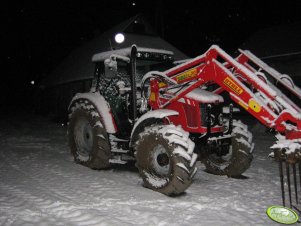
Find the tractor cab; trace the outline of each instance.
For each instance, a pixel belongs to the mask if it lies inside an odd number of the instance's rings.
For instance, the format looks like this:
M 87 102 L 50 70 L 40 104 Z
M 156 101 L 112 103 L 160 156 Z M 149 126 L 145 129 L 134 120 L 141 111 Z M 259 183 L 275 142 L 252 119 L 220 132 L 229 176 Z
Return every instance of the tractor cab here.
M 112 113 L 116 124 L 116 128 L 124 128 L 119 130 L 117 136 L 123 139 L 128 139 L 135 119 L 146 111 L 140 111 L 142 105 L 146 108 L 146 103 L 141 100 L 141 82 L 142 78 L 147 72 L 155 70 L 158 71 L 164 71 L 174 66 L 174 55 L 171 51 L 137 47 L 137 51 L 133 56 L 131 47 L 122 49 L 104 52 L 96 54 L 92 57 L 92 62 L 95 63 L 95 72 L 94 79 L 92 84 L 91 91 L 100 93 L 106 100 L 110 104 Z M 134 66 L 132 65 L 133 57 L 135 62 Z M 134 79 L 130 78 L 134 75 Z M 134 93 L 130 91 L 134 89 Z
M 107 79 L 117 78 L 124 79 L 130 79 L 131 69 L 130 65 L 131 59 L 131 47 L 127 48 L 116 50 L 104 52 L 96 54 L 92 57 L 92 62 L 94 62 L 96 66 L 95 69 L 95 78 L 98 79 L 101 77 Z M 166 70 L 173 66 L 174 56 L 173 52 L 170 51 L 138 47 L 136 55 L 136 82 L 138 87 L 144 74 L 148 72 L 153 70 L 162 71 Z

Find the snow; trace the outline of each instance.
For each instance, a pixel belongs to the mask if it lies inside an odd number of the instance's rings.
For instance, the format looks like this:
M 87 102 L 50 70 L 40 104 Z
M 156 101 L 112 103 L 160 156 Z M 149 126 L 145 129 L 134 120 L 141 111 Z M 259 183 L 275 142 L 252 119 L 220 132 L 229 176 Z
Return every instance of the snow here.
M 167 117 L 168 116 L 176 115 L 180 114 L 176 111 L 165 109 L 160 109 L 158 110 L 150 111 L 141 116 L 137 121 L 134 126 L 132 131 L 131 138 L 133 134 L 138 125 L 145 120 L 152 118 L 159 118 L 159 119 Z
M 174 80 L 170 78 L 164 73 L 157 71 L 151 71 L 147 73 L 146 73 L 143 77 L 141 81 L 141 84 L 144 84 L 146 80 L 147 80 L 154 77 L 154 76 L 158 76 L 161 77 L 166 81 L 170 82 L 172 84 L 176 84 L 178 83 Z
M 286 109 L 282 111 L 279 117 L 283 114 L 286 113 L 288 113 L 292 115 L 295 119 L 300 120 L 301 120 L 301 114 L 297 112 L 293 112 L 289 110 Z
M 285 154 L 296 153 L 296 149 L 298 151 L 299 155 L 301 155 L 301 151 L 300 153 L 301 147 L 301 139 L 296 139 L 288 140 L 284 138 L 282 137 L 284 136 L 276 136 L 278 139 L 276 143 L 270 148 L 275 149 L 285 149 Z
M 158 177 L 154 177 L 154 176 L 145 171 L 144 172 L 146 176 L 146 180 L 155 187 L 158 188 L 160 188 L 164 186 L 169 180 L 168 178 L 161 178 L 159 179 Z
M 212 45 L 208 51 L 210 51 L 210 49 L 215 49 L 216 51 L 236 68 L 244 73 L 248 79 L 252 81 L 268 93 L 270 96 L 275 97 L 276 97 L 277 93 L 266 84 L 260 79 L 256 76 L 254 76 L 254 73 L 247 68 L 241 64 L 239 63 L 234 59 L 218 46 L 216 45 Z
M 282 98 L 278 96 L 276 97 L 276 101 L 277 101 L 283 106 L 288 109 L 286 110 L 289 111 L 292 115 L 296 114 L 300 115 L 299 114 L 295 109 Z M 297 116 L 299 117 L 301 116 Z
M 97 126 L 101 128 L 103 128 L 103 126 L 101 122 L 97 121 L 94 126 L 94 127 L 98 127 Z
M 229 134 L 224 135 L 215 137 L 210 137 L 209 136 L 208 141 L 215 141 L 215 142 L 219 140 L 224 139 L 230 138 L 233 136 Z
M 105 139 L 105 138 L 102 134 L 98 134 L 97 137 L 99 137 L 103 139 Z
M 185 63 L 192 60 L 191 58 L 189 58 L 182 60 L 174 61 L 173 64 L 177 65 Z
M 184 150 L 183 149 L 183 148 L 179 146 L 175 148 L 173 152 L 173 154 L 180 156 L 189 161 L 193 160 L 192 159 L 190 155 Z
M 241 143 L 249 148 L 251 147 L 251 145 L 248 141 L 243 138 L 238 138 L 236 139 L 238 143 Z
M 277 102 L 275 102 L 266 96 L 263 92 L 259 91 L 256 93 L 255 94 L 264 104 L 268 106 L 269 104 L 273 110 L 279 113 L 282 109 L 283 108 L 279 108 L 281 107 L 277 105 Z
M 190 167 L 192 167 L 195 163 L 197 161 L 198 155 L 194 153 L 193 153 L 190 164 Z
M 119 141 L 124 142 L 128 142 L 128 140 L 120 139 L 116 137 L 112 134 L 110 134 L 109 137 L 110 142 L 112 150 L 115 150 L 112 152 L 119 153 L 128 153 L 128 150 L 124 150 L 124 149 L 118 147 L 117 142 Z
M 82 155 L 78 155 L 78 160 L 85 162 L 89 160 L 89 156 L 88 155 L 84 155 L 80 154 Z
M 163 129 L 164 132 L 162 133 L 167 134 L 171 134 L 176 135 L 182 138 L 183 138 L 184 141 L 187 141 L 189 135 L 190 134 L 185 131 L 180 128 L 182 127 L 177 127 L 181 129 L 177 129 L 175 125 L 170 125 Z
M 187 152 L 188 154 L 192 154 L 194 150 L 195 146 L 195 143 L 189 139 L 188 142 L 188 147 L 189 145 Z
M 182 163 L 177 163 L 176 165 L 185 171 L 189 174 L 190 173 L 186 166 Z
M 197 162 L 198 171 L 195 176 L 195 181 L 187 190 L 185 194 L 177 197 L 169 197 L 143 187 L 136 168 L 128 166 L 121 166 L 106 170 L 93 170 L 74 163 L 67 144 L 66 128 L 37 116 L 21 116 L 16 117 L 4 115 L 0 119 L 0 161 L 0 225 L 98 225 L 123 225 L 127 226 L 134 225 L 190 225 L 276 225 L 265 213 L 266 209 L 272 205 L 281 205 L 281 199 L 280 184 L 278 176 L 278 164 L 268 159 L 269 147 L 273 144 L 275 139 L 272 135 L 264 133 L 259 128 L 254 135 L 256 146 L 254 152 L 254 160 L 249 170 L 244 173 L 245 179 L 236 179 L 204 173 L 204 166 Z
M 240 120 L 236 121 L 238 120 L 233 120 L 232 124 L 233 122 L 233 126 L 237 126 L 235 127 L 240 128 L 244 130 L 245 131 L 249 130 L 248 129 L 248 127 L 245 123 L 244 125 Z
M 180 145 L 185 148 L 188 149 L 188 144 L 186 139 L 186 141 L 180 138 L 179 136 L 173 134 L 169 136 L 164 136 L 164 138 L 168 139 L 170 144 L 176 144 Z
M 128 162 L 121 159 L 121 156 L 114 156 L 114 158 L 109 160 L 110 163 L 117 164 L 125 164 Z
M 193 90 L 185 95 L 188 98 L 198 101 L 202 103 L 214 103 L 218 102 L 220 103 L 224 102 L 224 100 L 222 96 L 218 95 L 208 91 L 200 89 L 201 88 L 197 88 Z M 180 87 L 176 87 L 178 88 L 173 88 L 168 90 L 173 93 L 178 93 L 176 92 L 182 88 Z
M 262 69 L 267 72 L 277 80 L 281 82 L 282 83 L 288 85 L 286 86 L 291 88 L 289 89 L 294 93 L 300 98 L 301 98 L 301 90 L 299 87 L 295 86 L 290 76 L 288 75 L 279 73 L 279 72 L 265 63 L 248 50 L 242 51 L 244 50 L 238 50 L 242 53 L 247 56 L 254 62 Z M 286 80 L 283 80 L 283 78 L 286 78 Z
M 101 116 L 107 132 L 110 133 L 115 133 L 116 131 L 115 127 L 114 126 L 113 118 L 111 116 L 110 109 L 108 104 L 104 98 L 98 92 L 94 93 L 90 92 L 92 93 L 77 93 L 73 98 L 71 102 L 72 104 L 75 100 L 82 99 L 86 99 L 90 101 L 94 104 Z M 99 114 L 95 115 L 98 116 L 98 115 Z

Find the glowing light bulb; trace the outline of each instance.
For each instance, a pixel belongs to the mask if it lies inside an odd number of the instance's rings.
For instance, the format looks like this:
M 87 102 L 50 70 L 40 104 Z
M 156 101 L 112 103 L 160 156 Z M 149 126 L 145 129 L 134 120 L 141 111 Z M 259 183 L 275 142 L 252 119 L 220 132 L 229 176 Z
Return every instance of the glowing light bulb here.
M 121 43 L 123 43 L 125 39 L 124 35 L 121 33 L 119 33 L 115 35 L 115 41 L 120 44 Z

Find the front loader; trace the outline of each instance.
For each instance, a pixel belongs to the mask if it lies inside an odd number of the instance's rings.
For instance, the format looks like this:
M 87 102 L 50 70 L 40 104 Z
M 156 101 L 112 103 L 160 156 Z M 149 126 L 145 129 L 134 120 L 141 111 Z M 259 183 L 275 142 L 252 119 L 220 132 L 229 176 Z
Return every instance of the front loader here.
M 147 49 L 135 47 L 93 55 L 92 61 L 96 63 L 95 81 L 89 93 L 76 94 L 69 107 L 69 123 L 68 130 L 70 147 L 76 162 L 97 169 L 106 168 L 117 163 L 123 164 L 134 160 L 145 186 L 156 191 L 169 195 L 175 195 L 184 192 L 192 182 L 196 169 L 195 164 L 198 159 L 205 164 L 207 172 L 232 177 L 238 177 L 248 169 L 251 163 L 253 150 L 252 135 L 241 121 L 232 118 L 233 107 L 230 103 L 228 114 L 223 113 L 224 101 L 223 92 L 228 93 L 231 99 L 266 126 L 275 130 L 281 135 L 281 140 L 273 146 L 275 158 L 293 164 L 300 163 L 300 133 L 301 123 L 300 108 L 285 95 L 266 77 L 269 76 L 298 97 L 301 93 L 288 76 L 282 76 L 248 51 L 244 51 L 235 59 L 230 56 L 217 46 L 212 46 L 205 54 L 175 66 L 172 60 L 172 53 L 164 50 Z

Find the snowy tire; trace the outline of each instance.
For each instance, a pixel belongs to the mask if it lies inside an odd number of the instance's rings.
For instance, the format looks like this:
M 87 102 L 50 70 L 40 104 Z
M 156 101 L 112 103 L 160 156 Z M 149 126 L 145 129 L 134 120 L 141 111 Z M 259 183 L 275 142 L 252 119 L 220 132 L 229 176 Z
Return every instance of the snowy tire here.
M 249 168 L 253 158 L 252 152 L 255 145 L 252 142 L 252 134 L 248 131 L 247 126 L 240 121 L 233 120 L 232 140 L 231 141 L 232 145 L 229 147 L 229 151 L 226 155 L 218 156 L 214 153 L 209 155 L 203 160 L 206 167 L 206 171 L 213 174 L 218 175 L 226 175 L 230 177 L 237 177 L 241 175 Z
M 189 134 L 179 127 L 175 127 L 174 125 L 154 125 L 146 128 L 140 135 L 140 139 L 136 143 L 135 147 L 136 151 L 136 165 L 143 180 L 144 186 L 167 195 L 175 195 L 183 193 L 190 185 L 197 170 L 195 165 L 197 157 L 197 155 L 193 153 L 194 148 L 194 144 L 188 137 Z
M 80 99 L 73 103 L 70 109 L 69 115 L 68 134 L 69 144 L 71 152 L 74 157 L 75 162 L 86 166 L 93 169 L 100 169 L 110 167 L 109 160 L 111 156 L 110 146 L 107 133 L 101 118 L 94 106 L 90 101 L 84 99 Z

